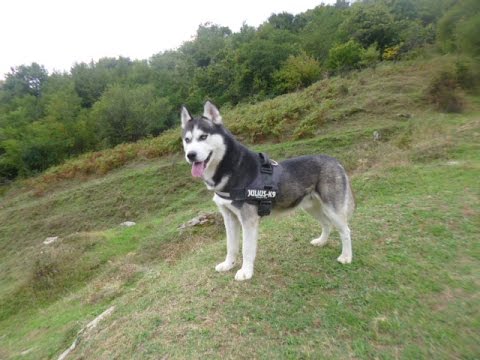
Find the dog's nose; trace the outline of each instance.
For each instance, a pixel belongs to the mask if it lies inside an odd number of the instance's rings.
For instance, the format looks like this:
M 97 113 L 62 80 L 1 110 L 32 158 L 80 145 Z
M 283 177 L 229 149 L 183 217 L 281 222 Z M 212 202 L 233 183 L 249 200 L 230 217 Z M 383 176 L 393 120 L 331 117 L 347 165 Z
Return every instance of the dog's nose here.
M 192 151 L 187 154 L 187 158 L 191 161 L 194 161 L 196 159 L 197 153 L 194 151 Z

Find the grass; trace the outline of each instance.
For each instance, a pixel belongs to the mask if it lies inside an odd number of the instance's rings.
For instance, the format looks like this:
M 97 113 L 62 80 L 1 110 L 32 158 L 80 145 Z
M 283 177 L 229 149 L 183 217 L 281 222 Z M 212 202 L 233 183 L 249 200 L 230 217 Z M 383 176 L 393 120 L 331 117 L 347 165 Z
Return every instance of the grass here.
M 323 249 L 310 246 L 309 240 L 319 235 L 320 226 L 302 211 L 280 219 L 266 218 L 262 224 L 254 279 L 241 284 L 233 280 L 234 272 L 219 274 L 212 269 L 225 255 L 223 224 L 219 218 L 207 226 L 179 230 L 180 225 L 202 212 L 215 210 L 209 192 L 191 177 L 181 155 L 136 156 L 152 143 L 130 145 L 139 151 L 103 172 L 83 172 L 92 157 L 117 158 L 119 149 L 67 163 L 28 183 L 16 184 L 0 198 L 0 358 L 42 359 L 58 357 L 72 342 L 80 329 L 114 303 L 116 311 L 83 339 L 69 358 L 220 358 L 429 359 L 478 358 L 480 351 L 475 330 L 480 326 L 478 280 L 480 253 L 478 240 L 480 199 L 478 180 L 480 172 L 480 104 L 477 97 L 468 97 L 468 111 L 462 115 L 437 113 L 422 100 L 423 88 L 418 88 L 441 60 L 427 64 L 398 64 L 318 83 L 307 90 L 252 106 L 245 105 L 223 113 L 226 120 L 248 141 L 248 131 L 234 126 L 248 126 L 257 115 L 266 114 L 265 121 L 284 119 L 277 132 L 258 139 L 257 150 L 266 151 L 277 160 L 302 154 L 323 152 L 336 156 L 348 167 L 358 206 L 351 225 L 355 260 L 347 267 L 334 261 L 340 252 L 339 236 L 333 233 L 330 243 Z M 60 236 L 60 242 L 48 246 L 41 243 L 48 236 Z M 132 229 L 118 226 L 125 219 L 138 222 Z M 315 106 L 328 95 L 331 103 Z M 382 135 L 377 142 L 372 139 L 374 130 Z M 405 68 L 418 72 L 405 74 Z M 239 124 L 240 113 L 246 124 Z

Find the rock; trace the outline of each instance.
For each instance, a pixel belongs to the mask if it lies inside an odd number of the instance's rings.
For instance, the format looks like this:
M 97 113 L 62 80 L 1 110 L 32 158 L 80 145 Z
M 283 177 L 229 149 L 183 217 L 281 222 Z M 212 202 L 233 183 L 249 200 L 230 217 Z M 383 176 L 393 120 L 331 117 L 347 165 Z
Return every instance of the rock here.
M 29 354 L 29 353 L 33 351 L 33 348 L 31 348 L 26 350 L 25 350 L 20 353 L 20 356 L 25 356 Z
M 115 306 L 112 306 L 106 310 L 89 323 L 77 333 L 77 337 L 69 348 L 62 353 L 59 357 L 58 360 L 64 360 L 76 347 L 78 343 L 82 336 L 83 336 L 96 327 L 100 321 L 101 321 L 108 316 L 115 310 Z
M 379 141 L 381 139 L 381 135 L 379 131 L 374 131 L 373 134 L 373 140 L 375 141 Z
M 179 229 L 184 229 L 190 227 L 202 225 L 208 223 L 214 223 L 215 221 L 215 213 L 213 212 L 208 212 L 210 213 L 201 214 L 185 223 L 180 226 Z
M 461 164 L 460 161 L 452 160 L 449 161 L 448 162 L 447 160 L 446 165 L 451 166 L 456 166 Z
M 57 236 L 53 237 L 47 237 L 43 242 L 43 244 L 48 245 L 53 243 L 57 241 L 60 238 Z
M 398 116 L 396 117 L 407 119 L 412 118 L 412 114 L 406 113 L 400 113 L 396 115 Z
M 136 225 L 136 223 L 132 221 L 126 221 L 120 224 L 121 226 L 130 227 Z

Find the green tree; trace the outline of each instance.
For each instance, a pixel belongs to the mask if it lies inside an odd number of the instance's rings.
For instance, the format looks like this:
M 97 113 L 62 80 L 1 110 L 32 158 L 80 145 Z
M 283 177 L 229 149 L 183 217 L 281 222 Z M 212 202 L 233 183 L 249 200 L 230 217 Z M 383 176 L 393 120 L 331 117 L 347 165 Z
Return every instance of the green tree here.
M 308 19 L 307 24 L 301 33 L 301 40 L 303 49 L 310 55 L 323 62 L 327 59 L 329 50 L 338 39 L 339 35 L 339 28 L 346 18 L 348 11 L 348 6 L 346 7 L 341 6 L 337 7 L 321 5 L 310 11 L 306 15 Z
M 476 0 L 460 0 L 439 20 L 438 27 L 438 42 L 443 51 L 448 52 L 461 51 L 476 56 L 480 55 L 480 38 L 478 35 L 478 27 L 480 24 L 480 2 Z
M 21 141 L 21 154 L 23 167 L 20 171 L 25 175 L 30 175 L 44 170 L 51 166 L 59 163 L 67 158 L 73 146 L 74 140 L 69 134 L 64 124 L 50 119 L 33 122 L 25 129 L 26 134 Z
M 23 65 L 12 68 L 10 72 L 6 74 L 5 82 L 2 87 L 11 97 L 17 96 L 32 95 L 38 98 L 41 94 L 42 90 L 46 83 L 48 78 L 48 73 L 44 67 L 36 63 L 32 63 L 30 66 Z
M 183 53 L 176 51 L 167 51 L 154 55 L 150 60 L 150 64 L 152 71 L 152 80 L 151 84 L 156 88 L 154 90 L 158 97 L 166 98 L 173 107 L 177 109 L 189 98 L 189 91 L 195 71 L 194 60 Z M 193 112 L 199 109 L 200 104 L 188 104 Z M 173 121 L 173 113 L 169 118 Z
M 271 25 L 276 29 L 281 30 L 286 30 L 295 33 L 301 30 L 305 26 L 307 21 L 305 17 L 301 15 L 296 16 L 292 14 L 285 12 L 277 14 L 273 14 L 269 17 L 267 22 Z
M 194 40 L 186 42 L 180 47 L 179 51 L 192 59 L 194 63 L 197 67 L 205 67 L 212 63 L 217 55 L 224 49 L 228 36 L 230 36 L 232 32 L 228 27 L 223 27 L 213 24 L 208 23 L 199 26 Z
M 300 50 L 297 35 L 285 30 L 280 30 L 276 29 L 270 24 L 264 24 L 259 29 L 252 40 L 243 44 L 238 50 L 238 64 L 236 68 L 236 85 L 241 98 L 249 98 L 255 93 L 261 98 L 272 94 L 273 86 L 273 75 L 281 66 L 286 59 L 291 55 L 297 54 Z
M 388 7 L 381 2 L 366 3 L 368 4 L 357 3 L 352 6 L 350 15 L 341 26 L 342 39 L 345 41 L 352 38 L 365 48 L 368 48 L 371 44 L 376 44 L 381 52 L 387 47 L 398 43 L 398 29 L 394 18 Z
M 98 132 L 105 145 L 110 146 L 116 145 L 123 142 L 136 141 L 150 134 L 156 135 L 170 126 L 168 122 L 168 115 L 172 109 L 167 99 L 155 97 L 154 87 L 151 85 L 146 85 L 133 88 L 124 87 L 120 85 L 113 85 L 105 91 L 101 98 L 94 106 L 93 111 L 93 115 L 97 121 Z
M 204 68 L 196 68 L 189 94 L 188 103 L 193 104 L 198 104 L 203 103 L 206 99 L 213 100 L 218 106 L 227 103 L 237 104 L 240 99 L 237 95 L 235 86 L 236 76 L 235 70 L 236 66 L 236 55 L 234 51 L 225 49 L 221 56 L 218 56 L 215 62 Z
M 84 63 L 76 64 L 71 71 L 75 90 L 82 100 L 82 106 L 84 107 L 91 108 L 96 101 L 100 98 L 103 92 L 109 83 L 107 74 L 96 69 L 95 63 L 93 61 L 89 64 Z

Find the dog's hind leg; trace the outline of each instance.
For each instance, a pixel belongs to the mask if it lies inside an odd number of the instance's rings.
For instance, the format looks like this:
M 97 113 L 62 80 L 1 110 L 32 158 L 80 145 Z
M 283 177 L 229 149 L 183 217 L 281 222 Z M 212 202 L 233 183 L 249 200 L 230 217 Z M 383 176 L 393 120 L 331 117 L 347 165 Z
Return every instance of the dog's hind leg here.
M 314 198 L 309 201 L 308 205 L 303 207 L 305 211 L 320 222 L 322 228 L 322 232 L 320 237 L 312 240 L 310 243 L 315 246 L 323 247 L 322 246 L 326 245 L 331 231 L 332 225 L 328 218 L 324 215 L 320 201 Z
M 347 264 L 351 263 L 353 254 L 352 253 L 352 246 L 351 241 L 350 230 L 348 226 L 347 215 L 340 214 L 330 207 L 325 205 L 323 208 L 325 216 L 328 218 L 337 229 L 339 231 L 342 245 L 342 250 L 341 255 L 337 259 L 337 261 L 343 264 Z
M 312 245 L 321 247 L 326 245 L 328 241 L 328 238 L 330 234 L 331 230 L 331 225 L 328 220 L 322 217 L 323 218 L 317 218 L 321 224 L 322 228 L 322 232 L 319 238 L 314 239 L 310 242 Z
M 239 221 L 236 215 L 230 210 L 226 206 L 219 205 L 218 207 L 223 217 L 226 230 L 227 246 L 227 253 L 225 261 L 219 264 L 214 269 L 219 272 L 224 272 L 229 270 L 233 268 L 235 264 L 239 251 L 240 246 L 241 226 Z

